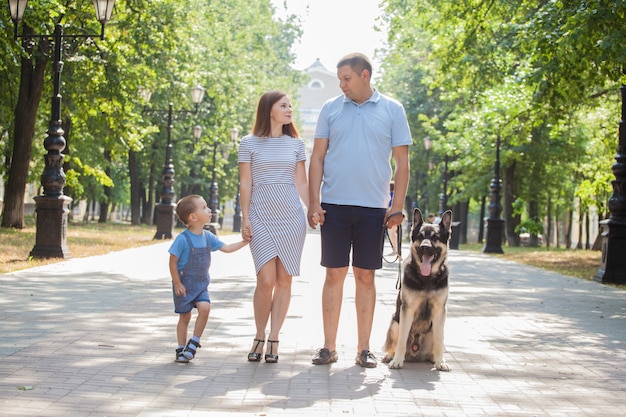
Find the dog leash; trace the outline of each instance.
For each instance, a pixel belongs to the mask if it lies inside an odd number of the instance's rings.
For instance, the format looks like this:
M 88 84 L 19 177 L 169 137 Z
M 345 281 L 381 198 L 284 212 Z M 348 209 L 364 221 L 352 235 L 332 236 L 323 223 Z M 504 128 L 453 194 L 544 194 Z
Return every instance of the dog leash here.
M 401 285 L 402 265 L 402 229 L 401 224 L 396 226 L 397 230 L 396 237 L 397 235 L 396 250 L 396 257 L 393 261 L 389 262 L 383 254 L 383 258 L 386 262 L 391 263 L 398 261 L 398 275 L 396 285 L 396 289 L 400 289 Z M 393 246 L 388 231 L 387 223 L 390 218 L 395 216 L 400 215 L 404 218 L 404 214 L 401 212 L 394 212 L 385 217 L 385 220 L 383 224 L 384 233 L 383 236 L 383 241 L 386 235 L 386 237 L 393 249 Z M 381 245 L 381 252 L 382 250 L 383 245 Z

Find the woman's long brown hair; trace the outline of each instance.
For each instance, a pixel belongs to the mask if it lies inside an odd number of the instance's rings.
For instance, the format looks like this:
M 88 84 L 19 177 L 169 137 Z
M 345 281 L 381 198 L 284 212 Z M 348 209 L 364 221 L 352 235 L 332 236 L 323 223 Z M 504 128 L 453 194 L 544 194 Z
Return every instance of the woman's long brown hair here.
M 252 133 L 259 137 L 269 137 L 271 134 L 271 120 L 270 115 L 272 107 L 274 104 L 287 95 L 284 91 L 272 90 L 263 94 L 259 100 L 257 110 L 255 124 Z M 299 137 L 298 131 L 293 122 L 282 126 L 282 133 L 295 138 Z

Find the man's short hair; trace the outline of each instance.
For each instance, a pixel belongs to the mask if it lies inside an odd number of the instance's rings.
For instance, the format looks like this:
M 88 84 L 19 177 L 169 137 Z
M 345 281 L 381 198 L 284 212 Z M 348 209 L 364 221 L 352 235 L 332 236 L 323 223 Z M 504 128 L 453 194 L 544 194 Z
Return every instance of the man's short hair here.
M 338 68 L 349 65 L 351 69 L 355 72 L 359 74 L 364 70 L 368 70 L 371 79 L 372 73 L 372 66 L 370 61 L 368 57 L 361 53 L 352 53 L 345 56 L 338 62 L 337 67 Z

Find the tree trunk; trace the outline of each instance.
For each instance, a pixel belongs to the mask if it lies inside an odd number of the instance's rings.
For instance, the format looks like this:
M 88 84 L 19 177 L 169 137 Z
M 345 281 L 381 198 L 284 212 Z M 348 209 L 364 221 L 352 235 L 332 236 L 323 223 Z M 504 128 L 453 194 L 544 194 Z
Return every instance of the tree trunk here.
M 478 236 L 477 243 L 483 243 L 484 237 L 484 233 L 486 209 L 486 196 L 483 196 L 481 200 L 480 213 L 479 217 L 479 221 Z
M 91 205 L 89 200 L 87 200 L 86 203 L 85 208 L 85 212 L 83 216 L 83 223 L 87 224 L 89 222 L 89 218 L 90 206 Z
M 554 225 L 555 241 L 555 248 L 560 248 L 560 234 L 559 219 L 560 207 L 558 204 L 555 208 L 555 221 Z
M 566 249 L 570 249 L 572 245 L 572 241 L 571 234 L 572 236 L 573 218 L 573 211 L 569 207 L 566 211 L 565 220 L 565 247 Z
M 585 216 L 585 249 L 589 250 L 591 248 L 590 239 L 590 216 L 589 209 L 587 208 Z
M 137 153 L 133 150 L 129 148 L 128 155 L 128 160 L 130 183 L 131 223 L 133 225 L 137 225 L 141 224 L 141 200 L 139 178 L 137 162 Z
M 593 244 L 591 248 L 591 250 L 596 251 L 601 251 L 602 249 L 602 244 L 603 240 L 602 235 L 603 229 L 601 224 L 600 223 L 603 219 L 603 215 L 599 212 L 598 219 L 598 232 L 596 236 Z
M 147 198 L 145 202 L 144 211 L 144 223 L 148 225 L 154 225 L 155 201 L 155 193 L 156 193 L 154 185 L 155 183 L 155 179 L 156 165 L 153 160 L 150 166 L 150 171 L 148 187 L 146 191 Z
M 23 43 L 27 53 L 22 57 L 19 93 L 15 111 L 15 124 L 11 157 L 9 161 L 2 213 L 2 227 L 24 229 L 24 202 L 26 186 L 32 152 L 35 124 L 38 109 L 42 95 L 45 71 L 48 58 L 41 54 L 37 54 L 30 58 L 33 47 L 42 48 L 48 48 L 44 45 L 28 46 L 30 41 L 26 39 Z M 23 23 L 23 34 L 33 34 L 32 29 Z M 48 43 L 43 38 L 39 43 Z
M 511 165 L 503 168 L 504 177 L 503 184 L 504 198 L 503 211 L 505 223 L 505 230 L 507 242 L 509 246 L 513 246 L 520 247 L 520 240 L 518 235 L 515 231 L 515 227 L 520 224 L 521 220 L 520 215 L 514 215 L 513 204 L 517 197 L 517 193 L 515 191 L 515 162 Z
M 530 219 L 537 223 L 539 222 L 539 206 L 537 201 L 529 201 L 528 207 L 529 215 Z M 531 231 L 529 238 L 529 247 L 538 247 L 539 245 L 537 232 Z
M 109 208 L 111 203 L 112 187 L 104 186 L 104 198 L 100 202 L 100 214 L 99 218 L 98 223 L 106 223 L 108 219 L 109 213 Z M 107 163 L 105 170 L 107 176 L 111 177 L 111 151 L 107 149 L 104 152 L 104 156 Z
M 552 236 L 552 204 L 551 197 L 548 198 L 547 217 L 547 225 L 546 232 L 544 238 L 546 245 L 546 246 L 549 250 Z
M 461 222 L 458 228 L 459 236 L 459 244 L 467 244 L 468 215 L 469 207 L 469 201 L 463 201 L 456 204 L 456 210 L 459 214 L 455 216 L 457 220 Z
M 576 249 L 582 249 L 583 247 L 582 243 L 583 227 L 583 221 L 584 213 L 582 208 L 579 203 L 579 210 L 578 231 L 578 241 L 576 247 Z

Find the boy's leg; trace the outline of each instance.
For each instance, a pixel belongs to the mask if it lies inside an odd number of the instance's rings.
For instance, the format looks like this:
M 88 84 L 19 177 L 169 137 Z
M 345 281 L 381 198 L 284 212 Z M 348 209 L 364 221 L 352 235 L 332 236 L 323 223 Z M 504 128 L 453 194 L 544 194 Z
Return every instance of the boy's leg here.
M 201 301 L 196 303 L 196 308 L 198 312 L 198 315 L 195 322 L 193 335 L 200 339 L 205 329 L 206 325 L 208 321 L 210 310 L 210 303 L 205 301 Z
M 188 331 L 188 327 L 191 317 L 191 312 L 179 314 L 179 320 L 177 326 L 177 337 L 178 347 L 176 350 L 176 362 L 186 363 L 190 360 L 184 355 L 184 348 L 187 335 Z
M 183 354 L 190 360 L 194 358 L 198 347 L 201 347 L 200 343 L 200 339 L 207 324 L 210 310 L 210 302 L 205 301 L 201 301 L 196 303 L 196 309 L 198 310 L 198 314 L 195 322 L 193 335 L 185 347 Z
M 187 340 L 188 328 L 192 314 L 192 312 L 185 313 L 179 314 L 179 319 L 176 332 L 177 334 L 177 341 L 179 346 L 184 346 Z

